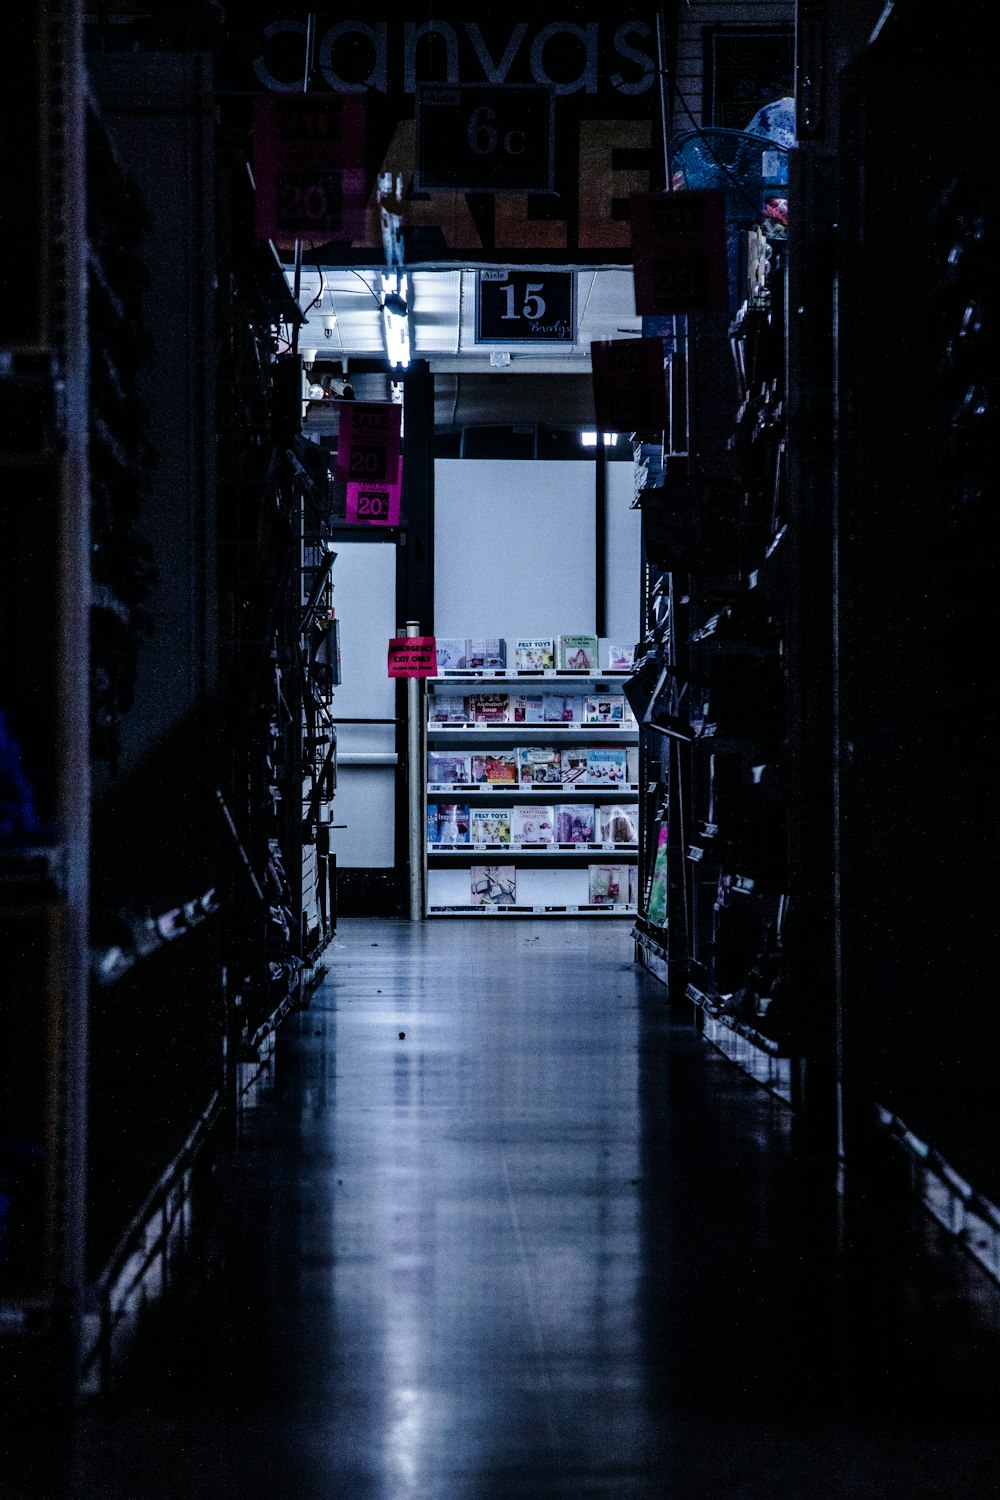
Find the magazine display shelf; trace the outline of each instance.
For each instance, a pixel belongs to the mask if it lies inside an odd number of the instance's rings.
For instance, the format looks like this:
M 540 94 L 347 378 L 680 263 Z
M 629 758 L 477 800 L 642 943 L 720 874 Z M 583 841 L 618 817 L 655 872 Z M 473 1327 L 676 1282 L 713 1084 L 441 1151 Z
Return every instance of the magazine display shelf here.
M 526 917 L 635 917 L 634 894 L 626 902 L 590 902 L 589 864 L 623 865 L 635 874 L 639 849 L 636 841 L 529 842 L 512 839 L 510 843 L 425 842 L 424 880 L 426 916 Z M 447 671 L 427 680 L 424 766 L 431 749 L 472 753 L 484 747 L 557 746 L 563 750 L 638 746 L 638 729 L 634 722 L 589 725 L 580 719 L 572 722 L 435 722 L 431 719 L 434 692 L 523 692 L 537 686 L 582 696 L 592 692 L 619 691 L 628 673 L 606 670 L 589 673 L 559 669 L 524 671 L 478 670 Z M 543 784 L 432 781 L 425 777 L 424 809 L 436 802 L 459 802 L 472 808 L 505 805 L 619 805 L 637 813 L 639 785 L 635 778 L 606 787 L 584 781 Z M 516 874 L 515 900 L 507 905 L 472 904 L 470 873 L 473 866 L 514 865 Z

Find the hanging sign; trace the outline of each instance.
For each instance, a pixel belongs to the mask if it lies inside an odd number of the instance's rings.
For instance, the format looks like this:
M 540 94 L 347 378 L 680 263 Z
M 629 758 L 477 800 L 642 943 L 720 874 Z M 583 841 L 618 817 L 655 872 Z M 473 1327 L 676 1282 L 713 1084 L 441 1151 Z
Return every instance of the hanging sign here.
M 435 636 L 391 637 L 388 650 L 388 674 L 390 678 L 429 677 L 437 675 L 436 640 Z
M 398 482 L 401 447 L 401 405 L 394 402 L 341 402 L 336 467 L 343 479 L 366 484 L 390 485 Z
M 402 459 L 398 461 L 397 478 L 393 483 L 348 480 L 346 488 L 346 521 L 352 524 L 395 527 L 400 524 L 402 468 Z
M 415 114 L 417 165 L 415 186 L 419 192 L 434 191 L 551 193 L 554 189 L 554 89 L 540 86 L 472 84 L 457 86 L 435 84 L 417 87 Z
M 643 316 L 664 316 L 729 311 L 725 194 L 720 190 L 686 191 L 633 194 L 630 199 L 630 221 L 636 313 Z
M 477 279 L 475 344 L 574 343 L 576 335 L 575 274 L 567 271 L 508 271 L 504 269 L 479 270 Z
M 596 423 L 599 432 L 661 432 L 670 424 L 664 365 L 664 341 L 656 336 L 636 339 L 594 341 L 590 344 Z
M 348 246 L 364 232 L 367 193 L 364 154 L 364 113 L 362 101 L 327 93 L 278 93 L 259 95 L 255 100 L 252 138 L 255 193 L 255 225 L 257 237 L 287 244 L 298 238 Z

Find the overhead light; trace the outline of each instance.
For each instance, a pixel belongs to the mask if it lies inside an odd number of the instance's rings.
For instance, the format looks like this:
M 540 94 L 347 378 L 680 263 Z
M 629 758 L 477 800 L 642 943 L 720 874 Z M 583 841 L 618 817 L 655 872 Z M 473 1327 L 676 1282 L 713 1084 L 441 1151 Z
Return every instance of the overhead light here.
M 596 431 L 581 431 L 581 441 L 584 447 L 596 447 L 598 435 Z M 616 444 L 618 439 L 618 433 L 606 432 L 602 434 L 604 446 L 611 446 Z
M 387 356 L 391 366 L 407 367 L 410 359 L 409 323 L 407 293 L 407 278 L 405 273 L 394 272 L 382 275 L 382 307 L 384 336 Z

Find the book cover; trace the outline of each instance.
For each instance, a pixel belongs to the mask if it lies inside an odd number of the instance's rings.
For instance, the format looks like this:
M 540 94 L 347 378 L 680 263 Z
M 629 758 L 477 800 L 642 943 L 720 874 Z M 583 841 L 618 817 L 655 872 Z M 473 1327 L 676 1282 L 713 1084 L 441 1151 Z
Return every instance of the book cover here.
M 582 701 L 578 694 L 547 693 L 543 694 L 543 713 L 545 722 L 554 723 L 567 723 L 582 722 Z
M 439 674 L 449 671 L 465 670 L 467 666 L 468 643 L 467 639 L 449 638 L 439 638 L 435 639 L 437 663 L 437 670 Z
M 635 809 L 617 804 L 610 803 L 597 805 L 597 841 L 603 843 L 624 843 L 633 844 L 637 842 L 637 822 Z
M 658 834 L 652 877 L 647 917 L 650 923 L 662 928 L 667 927 L 667 849 L 668 831 L 666 825 L 661 825 Z
M 473 723 L 507 723 L 509 716 L 509 696 L 505 693 L 475 693 L 469 695 L 469 707 Z
M 626 751 L 627 761 L 627 779 L 629 784 L 636 785 L 639 780 L 639 746 L 629 746 Z
M 433 724 L 444 723 L 463 723 L 470 722 L 468 701 L 465 695 L 452 692 L 443 691 L 428 693 L 428 721 Z
M 562 752 L 558 747 L 540 746 L 520 746 L 518 750 L 519 779 L 522 785 L 531 786 L 560 785 L 562 780 Z
M 595 842 L 595 809 L 593 804 L 581 803 L 555 805 L 554 809 L 556 842 L 560 844 L 587 844 Z
M 560 669 L 593 672 L 598 668 L 598 641 L 595 635 L 566 635 L 557 636 L 557 664 Z
M 515 904 L 516 896 L 516 868 L 512 865 L 473 865 L 470 870 L 470 904 L 474 906 L 506 906 Z
M 476 845 L 509 845 L 511 841 L 511 808 L 473 807 L 470 814 L 470 824 L 471 844 Z
M 470 810 L 468 804 L 443 803 L 427 803 L 427 841 L 432 844 L 468 844 L 470 840 Z
M 512 721 L 518 723 L 533 723 L 544 722 L 544 695 L 540 693 L 521 693 L 513 695 L 512 701 Z
M 627 747 L 587 747 L 586 754 L 586 781 L 588 785 L 605 787 L 612 786 L 624 786 L 627 781 Z
M 511 809 L 511 841 L 516 844 L 548 844 L 554 842 L 554 811 L 553 806 L 517 804 Z
M 603 693 L 599 694 L 587 694 L 584 698 L 584 707 L 583 722 L 596 725 L 601 724 L 621 725 L 624 721 L 626 704 L 624 694 L 614 693 Z
M 523 638 L 515 640 L 515 669 L 533 671 L 552 669 L 554 665 L 554 644 L 552 638 Z
M 561 770 L 561 779 L 563 784 L 571 784 L 580 782 L 584 779 L 587 769 L 587 748 L 575 746 L 564 750 L 562 755 Z
M 499 749 L 487 752 L 472 752 L 471 757 L 471 779 L 474 784 L 514 784 L 517 780 L 517 765 L 516 754 L 513 749 Z
M 470 753 L 461 753 L 428 751 L 428 781 L 433 784 L 468 785 L 472 782 Z
M 622 645 L 609 642 L 607 649 L 607 669 L 613 671 L 631 671 L 634 663 L 634 647 L 630 645 Z
M 506 665 L 506 647 L 504 638 L 469 638 L 468 645 L 467 665 L 470 670 L 479 670 L 483 669 L 502 670 Z
M 624 864 L 592 864 L 588 866 L 589 880 L 589 900 L 591 905 L 625 905 L 628 900 L 628 889 L 629 867 Z

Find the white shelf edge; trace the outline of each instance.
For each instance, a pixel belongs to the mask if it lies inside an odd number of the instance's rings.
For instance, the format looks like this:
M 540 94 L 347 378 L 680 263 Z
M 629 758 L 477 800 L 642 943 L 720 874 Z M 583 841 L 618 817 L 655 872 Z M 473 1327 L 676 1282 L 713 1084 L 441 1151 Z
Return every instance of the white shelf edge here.
M 445 793 L 460 792 L 471 794 L 504 795 L 536 794 L 548 797 L 552 802 L 564 800 L 566 794 L 577 792 L 601 793 L 623 800 L 638 800 L 639 785 L 632 783 L 608 786 L 578 782 L 559 784 L 553 784 L 537 786 L 514 783 L 491 783 L 463 784 L 425 783 L 426 792 L 435 796 Z
M 454 905 L 437 907 L 428 907 L 425 911 L 425 917 L 444 916 L 468 916 L 480 918 L 505 917 L 509 919 L 530 917 L 569 917 L 618 918 L 635 917 L 637 909 L 633 906 L 597 906 L 582 904 L 578 906 L 547 906 L 479 907 Z
M 562 845 L 553 843 L 548 845 L 528 845 L 520 844 L 498 845 L 468 844 L 446 845 L 427 845 L 427 856 L 440 855 L 456 856 L 490 854 L 499 855 L 517 854 L 532 857 L 553 859 L 576 857 L 583 855 L 639 855 L 637 844 L 601 845 Z

